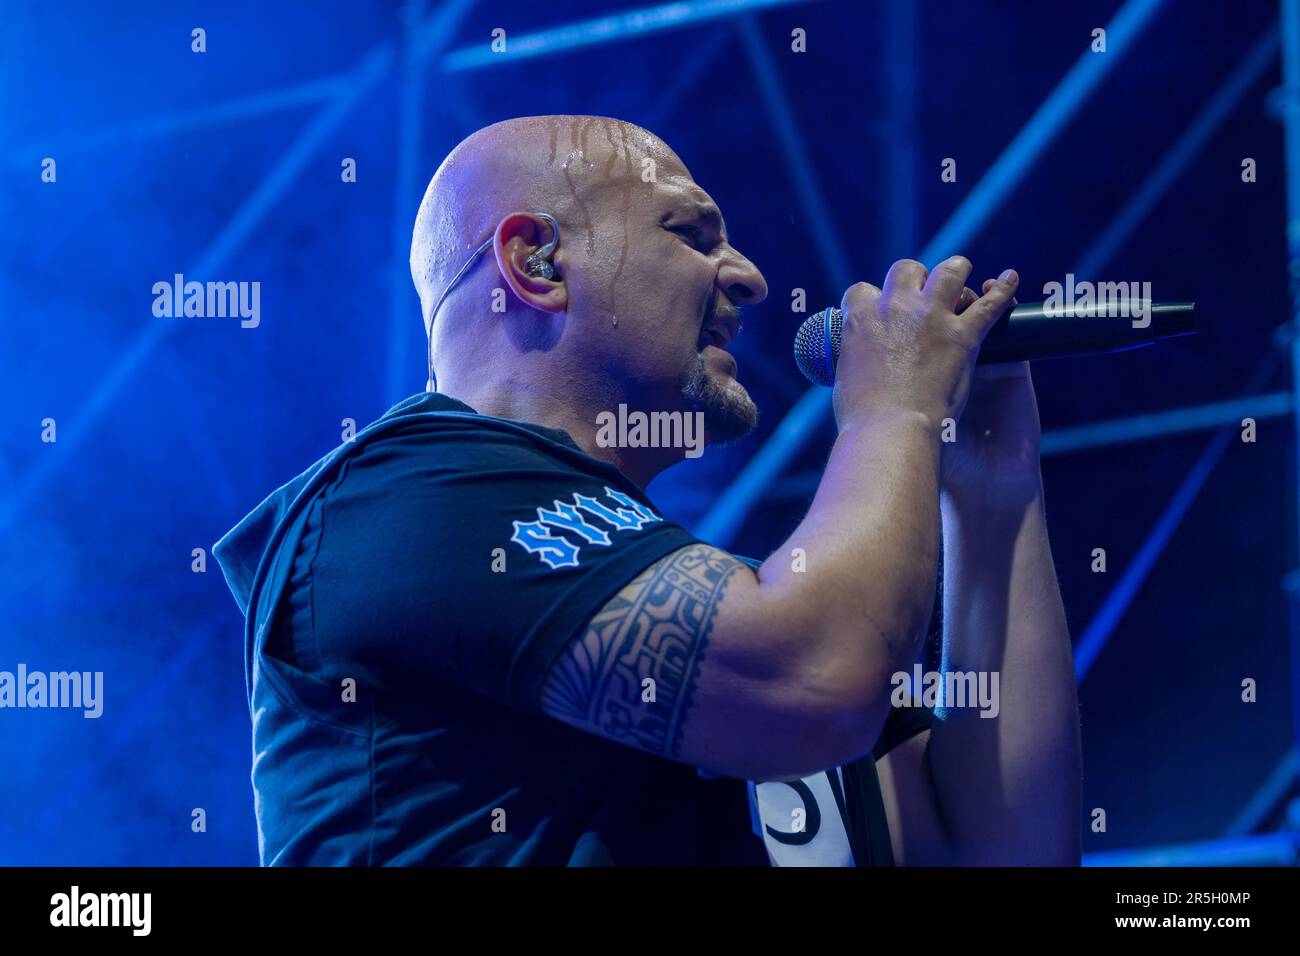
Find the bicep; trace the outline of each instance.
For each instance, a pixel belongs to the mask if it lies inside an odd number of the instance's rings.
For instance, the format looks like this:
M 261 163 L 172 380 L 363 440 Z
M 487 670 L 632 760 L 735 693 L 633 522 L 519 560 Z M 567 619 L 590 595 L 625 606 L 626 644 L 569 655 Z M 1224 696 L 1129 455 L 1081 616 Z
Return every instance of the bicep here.
M 592 618 L 584 633 L 565 647 L 544 677 L 539 701 L 544 712 L 582 730 L 658 755 L 739 778 L 761 779 L 802 773 L 835 763 L 822 755 L 828 734 L 826 695 L 818 695 L 813 681 L 803 680 L 788 622 L 781 621 L 761 595 L 757 577 L 748 566 L 723 550 L 696 543 L 661 558 L 632 580 Z

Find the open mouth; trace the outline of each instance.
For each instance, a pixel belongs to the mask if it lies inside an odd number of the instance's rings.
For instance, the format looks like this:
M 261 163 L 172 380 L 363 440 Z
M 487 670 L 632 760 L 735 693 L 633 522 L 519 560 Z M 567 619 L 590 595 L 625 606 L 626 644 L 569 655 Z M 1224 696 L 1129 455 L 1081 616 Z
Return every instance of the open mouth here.
M 711 296 L 707 303 L 697 343 L 697 351 L 702 352 L 709 345 L 721 346 L 718 341 L 719 337 L 714 326 L 716 307 L 716 300 Z
M 698 350 L 702 351 L 710 345 L 725 350 L 729 343 L 727 337 L 715 329 L 711 328 L 707 328 L 701 331 L 697 346 Z
M 722 314 L 719 313 L 716 300 L 711 299 L 708 304 L 697 344 L 697 350 L 702 352 L 705 348 L 711 345 L 726 351 L 739 329 L 739 312 L 734 310 L 729 310 Z

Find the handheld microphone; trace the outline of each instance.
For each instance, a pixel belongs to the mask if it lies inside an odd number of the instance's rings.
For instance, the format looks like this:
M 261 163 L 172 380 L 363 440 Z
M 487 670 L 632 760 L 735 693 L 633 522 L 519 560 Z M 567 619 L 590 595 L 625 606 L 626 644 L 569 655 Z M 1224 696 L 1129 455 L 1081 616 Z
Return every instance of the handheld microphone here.
M 1067 307 L 1039 302 L 1021 304 L 1003 315 L 987 334 L 978 353 L 977 365 L 1114 352 L 1150 345 L 1165 338 L 1195 333 L 1195 303 L 1156 303 L 1143 300 L 1129 300 L 1129 314 L 1146 316 L 1147 324 L 1136 328 L 1130 318 L 1114 316 L 1114 304 Z M 794 341 L 794 357 L 801 372 L 816 385 L 832 387 L 841 345 L 843 317 L 841 310 L 832 306 L 809 317 L 800 327 Z

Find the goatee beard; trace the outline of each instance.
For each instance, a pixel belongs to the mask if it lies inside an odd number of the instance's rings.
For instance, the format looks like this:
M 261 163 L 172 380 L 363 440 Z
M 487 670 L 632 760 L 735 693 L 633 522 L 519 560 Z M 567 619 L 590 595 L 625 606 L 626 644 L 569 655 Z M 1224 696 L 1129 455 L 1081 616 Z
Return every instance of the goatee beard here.
M 752 432 L 758 421 L 758 407 L 742 390 L 726 387 L 710 375 L 702 354 L 697 354 L 697 359 L 689 379 L 682 392 L 692 412 L 703 412 L 706 437 L 711 445 L 723 445 L 740 440 Z

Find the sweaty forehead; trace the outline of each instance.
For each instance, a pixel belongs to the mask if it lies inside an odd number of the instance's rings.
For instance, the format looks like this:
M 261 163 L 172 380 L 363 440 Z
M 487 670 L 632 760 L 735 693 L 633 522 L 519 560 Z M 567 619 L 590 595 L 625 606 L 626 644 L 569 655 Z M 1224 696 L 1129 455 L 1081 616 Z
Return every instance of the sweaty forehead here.
M 568 149 L 561 147 L 550 168 L 569 179 L 579 178 L 617 183 L 627 180 L 638 182 L 669 182 L 694 186 L 690 172 L 677 154 L 661 140 L 648 132 L 627 124 L 619 124 L 612 135 L 586 137 Z
M 629 187 L 643 196 L 660 193 L 659 183 L 678 192 L 696 187 L 688 169 L 672 148 L 655 134 L 632 123 L 605 117 L 579 116 L 547 116 L 508 121 L 490 128 L 478 152 L 488 152 L 487 165 L 511 165 L 516 176 L 533 181 L 534 187 L 564 197 L 578 198 L 611 191 L 623 198 Z
M 579 191 L 599 190 L 605 187 L 620 189 L 630 185 L 646 194 L 711 202 L 708 196 L 695 182 L 689 170 L 679 156 L 657 136 L 631 124 L 605 120 L 594 131 L 573 133 L 572 128 L 562 131 L 557 145 L 552 141 L 543 165 L 544 175 Z
M 553 174 L 600 179 L 618 179 L 629 175 L 639 177 L 644 167 L 653 164 L 659 175 L 690 175 L 675 152 L 658 136 L 634 124 L 610 118 L 584 116 L 532 118 L 498 126 L 500 136 L 522 152 L 530 155 Z

